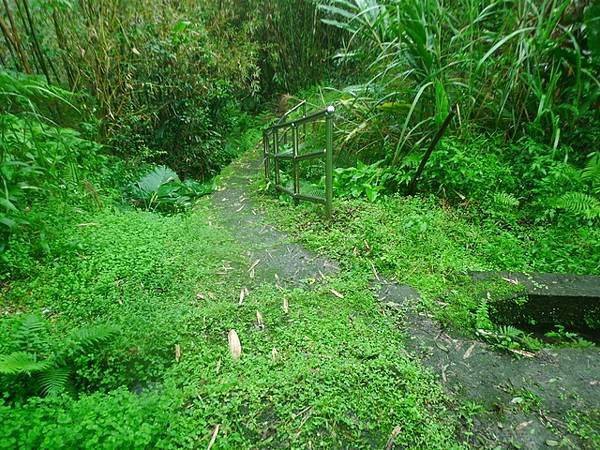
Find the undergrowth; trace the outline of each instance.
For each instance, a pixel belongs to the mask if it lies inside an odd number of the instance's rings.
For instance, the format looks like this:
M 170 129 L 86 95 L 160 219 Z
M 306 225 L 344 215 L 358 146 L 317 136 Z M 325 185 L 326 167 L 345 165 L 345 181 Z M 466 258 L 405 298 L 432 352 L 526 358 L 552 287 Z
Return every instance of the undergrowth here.
M 597 274 L 600 269 L 600 159 L 598 155 L 598 8 L 589 2 L 543 1 L 480 2 L 311 0 L 170 2 L 157 9 L 153 2 L 18 2 L 4 1 L 0 18 L 5 44 L 0 53 L 0 135 L 0 447 L 7 448 L 283 448 L 460 448 L 455 430 L 477 408 L 452 404 L 429 372 L 406 353 L 399 328 L 402 316 L 375 301 L 369 283 L 381 275 L 415 287 L 423 295 L 420 307 L 501 349 L 536 350 L 541 343 L 517 328 L 497 320 L 494 293 L 521 305 L 510 284 L 470 284 L 466 274 L 477 269 Z M 271 118 L 250 116 L 279 97 L 277 108 L 282 114 L 295 98 L 285 92 L 309 85 L 330 75 L 340 88 L 306 90 L 310 106 L 336 105 L 334 220 L 325 222 L 317 208 L 304 204 L 292 210 L 288 198 L 258 195 L 269 216 L 308 247 L 341 261 L 342 271 L 305 289 L 289 289 L 249 276 L 248 244 L 226 230 L 210 199 L 201 197 L 213 190 L 212 178 L 230 161 L 259 142 L 261 126 Z M 433 133 L 454 105 L 457 116 L 425 168 L 415 196 L 403 197 Z M 323 191 L 323 164 L 302 163 L 302 191 Z M 322 125 L 312 126 L 300 152 L 324 148 Z M 588 344 L 561 325 L 548 336 L 580 347 Z M 243 351 L 240 361 L 231 358 L 226 345 L 232 329 L 237 331 Z M 578 431 L 597 442 L 593 419 Z M 539 399 L 529 396 L 523 410 L 536 407 Z
M 493 319 L 486 303 L 486 292 L 495 291 L 498 296 L 512 286 L 504 280 L 493 289 L 473 285 L 468 276 L 471 271 L 555 272 L 595 275 L 600 269 L 600 235 L 594 225 L 596 219 L 586 215 L 584 207 L 570 209 L 560 203 L 571 190 L 584 189 L 581 172 L 549 154 L 544 157 L 544 147 L 530 141 L 522 142 L 524 158 L 532 160 L 520 165 L 502 160 L 500 151 L 495 155 L 488 145 L 495 145 L 493 139 L 480 136 L 475 147 L 465 147 L 454 137 L 445 141 L 425 172 L 422 183 L 430 193 L 437 184 L 437 195 L 429 194 L 405 197 L 389 189 L 404 173 L 392 171 L 377 163 L 337 168 L 334 176 L 335 208 L 333 221 L 324 220 L 320 207 L 305 203 L 295 208 L 288 196 L 280 195 L 276 201 L 269 193 L 259 196 L 271 217 L 311 249 L 335 258 L 348 270 L 363 273 L 380 274 L 417 288 L 423 296 L 423 306 L 435 312 L 439 319 L 490 342 L 499 348 L 536 350 L 545 344 L 527 333 Z M 490 194 L 489 185 L 505 183 L 505 190 Z M 562 340 L 573 345 L 590 344 L 578 338 Z M 264 184 L 258 176 L 254 187 L 260 192 L 265 192 Z M 520 199 L 506 192 L 522 192 Z M 523 167 L 529 167 L 528 172 L 518 173 Z M 407 170 L 406 180 L 410 180 L 411 171 Z M 313 182 L 319 185 L 323 181 L 316 178 Z
M 283 447 L 382 447 L 399 423 L 404 431 L 395 442 L 413 447 L 453 448 L 453 422 L 448 403 L 433 379 L 404 352 L 401 334 L 396 332 L 396 313 L 379 307 L 368 289 L 368 277 L 344 276 L 328 279 L 311 290 L 286 290 L 248 277 L 248 262 L 238 242 L 222 228 L 208 198 L 203 200 L 190 212 L 169 216 L 149 212 L 105 210 L 85 217 L 87 226 L 63 226 L 60 256 L 48 264 L 38 265 L 27 280 L 13 282 L 3 293 L 0 327 L 0 350 L 7 350 L 24 312 L 42 314 L 57 340 L 73 327 L 98 323 L 111 323 L 121 331 L 96 351 L 79 354 L 72 363 L 79 394 L 42 397 L 33 396 L 11 375 L 2 375 L 3 404 L 0 408 L 2 445 L 46 448 L 155 446 L 196 448 L 207 444 L 218 424 L 218 448 Z M 233 361 L 228 353 L 227 334 L 231 328 L 238 331 L 243 349 L 241 361 Z M 256 327 L 256 310 L 261 311 L 265 327 Z M 248 286 L 249 294 L 240 306 L 239 291 Z M 343 300 L 331 295 L 330 288 L 345 294 Z M 282 308 L 284 297 L 288 299 L 289 313 Z

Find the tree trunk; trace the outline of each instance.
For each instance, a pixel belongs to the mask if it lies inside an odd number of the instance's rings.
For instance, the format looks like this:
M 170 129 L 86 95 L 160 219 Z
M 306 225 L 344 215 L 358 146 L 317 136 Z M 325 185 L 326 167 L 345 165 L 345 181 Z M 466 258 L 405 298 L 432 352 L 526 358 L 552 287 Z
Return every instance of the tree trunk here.
M 21 43 L 15 23 L 13 15 L 7 0 L 2 0 L 5 7 L 8 19 L 10 23 L 12 31 L 9 33 L 12 37 L 12 42 L 20 59 L 21 64 L 25 73 L 29 74 L 33 73 L 27 59 L 23 51 Z M 4 26 L 3 29 L 4 32 Z
M 18 70 L 20 65 L 20 61 L 16 52 L 16 47 L 9 29 L 7 25 L 4 21 L 1 15 L 0 18 L 0 29 L 6 42 L 6 45 L 13 60 L 15 69 Z
M 18 15 L 21 21 L 24 30 L 29 39 L 29 43 L 34 62 L 36 64 L 38 71 L 44 74 L 48 83 L 51 82 L 45 63 L 43 56 L 40 54 L 34 30 L 29 26 L 31 25 L 28 21 L 27 15 L 25 11 L 29 9 L 23 1 L 23 5 L 18 0 L 14 0 L 17 7 Z
M 49 84 L 51 83 L 51 79 L 46 65 L 45 56 L 42 52 L 37 36 L 27 0 L 21 0 L 23 4 L 29 29 L 30 29 L 33 46 L 38 57 L 40 66 Z M 54 72 L 58 82 L 58 77 L 55 71 Z

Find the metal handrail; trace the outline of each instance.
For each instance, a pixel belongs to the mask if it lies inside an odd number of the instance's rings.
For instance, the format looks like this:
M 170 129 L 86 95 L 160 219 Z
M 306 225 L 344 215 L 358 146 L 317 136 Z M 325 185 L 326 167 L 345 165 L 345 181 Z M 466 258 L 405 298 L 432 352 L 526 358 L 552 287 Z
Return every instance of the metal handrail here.
M 289 122 L 277 123 L 266 129 L 271 131 L 276 129 L 280 129 L 284 128 L 289 127 L 293 124 L 297 125 L 296 126 L 312 122 L 318 119 L 327 115 L 328 113 L 328 108 L 334 108 L 331 106 L 326 109 L 319 111 L 313 113 Z
M 286 118 L 294 112 L 301 108 L 302 106 L 303 110 L 304 116 L 306 116 L 306 100 L 303 100 L 295 106 L 282 115 L 282 116 L 277 122 L 277 124 L 280 124 L 285 121 Z
M 323 110 L 306 115 L 306 103 L 304 100 L 282 116 L 277 123 L 263 130 L 263 145 L 265 176 L 266 181 L 270 183 L 271 163 L 273 161 L 275 176 L 274 184 L 277 190 L 289 194 L 297 205 L 300 200 L 304 200 L 324 204 L 326 216 L 331 219 L 332 211 L 333 183 L 333 122 L 335 107 L 329 106 Z M 317 158 L 325 156 L 325 197 L 320 197 L 300 193 L 299 166 L 300 161 Z M 317 121 L 325 117 L 326 125 L 326 147 L 324 151 L 317 151 L 302 155 L 298 155 L 298 146 L 299 129 L 302 124 L 306 138 L 306 124 Z M 284 159 L 291 159 L 292 165 L 294 186 L 293 191 L 281 185 L 280 180 L 280 157 L 279 147 L 282 141 L 287 145 L 287 134 L 291 129 L 292 135 L 292 149 L 291 154 L 286 154 Z M 303 117 L 290 121 L 285 121 L 293 111 L 297 111 L 300 107 L 304 107 Z M 283 132 L 280 139 L 279 131 Z

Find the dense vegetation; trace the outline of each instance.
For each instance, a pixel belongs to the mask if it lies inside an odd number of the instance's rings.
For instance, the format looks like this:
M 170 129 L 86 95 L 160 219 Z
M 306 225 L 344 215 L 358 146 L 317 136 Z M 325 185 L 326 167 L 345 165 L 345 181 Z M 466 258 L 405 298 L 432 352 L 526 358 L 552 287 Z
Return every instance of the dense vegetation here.
M 406 352 L 397 325 L 403 316 L 376 303 L 369 288 L 371 278 L 381 273 L 419 288 L 426 310 L 472 334 L 483 328 L 500 340 L 506 337 L 490 320 L 486 304 L 465 285 L 464 272 L 486 269 L 600 274 L 600 3 L 587 0 L 458 0 L 214 0 L 167 2 L 148 0 L 2 0 L 0 14 L 0 447 L 203 447 L 212 440 L 220 448 L 281 447 L 384 447 L 392 434 L 396 444 L 416 448 L 459 448 L 469 406 L 446 397 L 431 375 Z M 314 108 L 335 104 L 335 219 L 326 224 L 315 207 L 305 205 L 294 210 L 259 195 L 270 216 L 311 247 L 342 261 L 342 272 L 311 289 L 290 289 L 248 278 L 247 248 L 225 224 L 206 195 L 215 189 L 221 168 L 259 143 L 261 128 L 303 98 Z M 407 187 L 435 132 L 452 109 L 456 114 L 419 180 L 416 195 L 406 197 Z M 234 362 L 227 353 L 227 332 L 232 328 L 242 333 L 243 359 Z M 322 166 L 303 165 L 304 183 L 322 187 Z M 542 343 L 520 334 L 499 347 L 537 349 Z M 252 288 L 246 303 L 237 300 L 246 285 Z M 599 437 L 592 430 L 586 438 L 597 445 Z M 318 132 L 306 144 L 320 145 Z

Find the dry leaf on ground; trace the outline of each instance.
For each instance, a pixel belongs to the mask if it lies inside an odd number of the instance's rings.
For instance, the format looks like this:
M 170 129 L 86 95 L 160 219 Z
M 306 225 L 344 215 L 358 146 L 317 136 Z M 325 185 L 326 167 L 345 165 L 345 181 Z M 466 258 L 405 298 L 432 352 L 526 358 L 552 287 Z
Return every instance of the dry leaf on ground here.
M 335 296 L 341 299 L 345 298 L 344 297 L 344 295 L 334 289 L 330 289 L 330 292 Z
M 228 336 L 229 349 L 233 359 L 237 360 L 241 358 L 242 349 L 240 341 L 236 331 L 232 329 L 229 331 Z
M 390 450 L 393 448 L 396 437 L 400 434 L 401 430 L 401 426 L 396 426 L 393 430 L 387 442 L 386 446 L 386 450 Z
M 466 351 L 463 356 L 463 359 L 467 359 L 472 356 L 472 354 L 476 346 L 476 343 L 473 343 Z
M 210 450 L 214 444 L 215 442 L 219 431 L 220 425 L 216 425 L 213 431 L 210 441 L 208 445 L 207 450 Z

